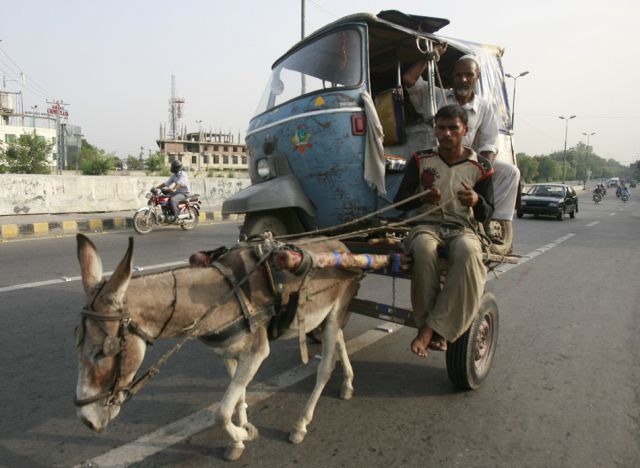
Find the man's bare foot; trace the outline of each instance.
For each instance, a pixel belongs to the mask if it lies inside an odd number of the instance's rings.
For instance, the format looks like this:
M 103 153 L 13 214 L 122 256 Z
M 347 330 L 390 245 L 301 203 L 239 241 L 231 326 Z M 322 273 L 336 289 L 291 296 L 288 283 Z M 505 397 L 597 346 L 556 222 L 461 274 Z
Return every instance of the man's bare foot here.
M 440 351 L 447 351 L 447 343 L 446 339 L 439 334 L 437 332 L 433 331 L 430 343 L 429 342 L 428 348 L 433 350 Z
M 426 325 L 418 329 L 417 335 L 414 339 L 411 344 L 411 351 L 417 355 L 421 357 L 426 357 L 428 353 L 428 348 L 430 343 L 432 339 L 433 331 L 429 326 Z

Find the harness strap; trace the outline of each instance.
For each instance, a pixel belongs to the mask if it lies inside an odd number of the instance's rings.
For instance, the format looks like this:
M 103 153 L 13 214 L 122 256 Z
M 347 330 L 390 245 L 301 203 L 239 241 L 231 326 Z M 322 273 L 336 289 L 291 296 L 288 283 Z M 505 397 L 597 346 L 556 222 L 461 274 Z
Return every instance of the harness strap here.
M 257 326 L 253 323 L 251 311 L 249 309 L 249 302 L 246 297 L 246 296 L 235 280 L 232 270 L 222 263 L 215 261 L 210 265 L 221 273 L 232 289 L 240 306 L 244 318 L 249 325 L 250 332 L 254 332 Z

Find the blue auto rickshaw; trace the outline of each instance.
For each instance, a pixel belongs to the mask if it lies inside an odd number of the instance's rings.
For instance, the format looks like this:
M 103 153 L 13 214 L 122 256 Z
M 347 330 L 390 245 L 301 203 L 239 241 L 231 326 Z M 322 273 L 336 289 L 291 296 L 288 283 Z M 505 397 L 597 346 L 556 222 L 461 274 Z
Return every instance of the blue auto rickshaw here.
M 245 214 L 240 233 L 248 238 L 270 231 L 275 235 L 297 234 L 345 225 L 389 206 L 399 187 L 407 161 L 415 151 L 436 146 L 434 134 L 435 92 L 449 87 L 454 63 L 464 54 L 474 54 L 480 64 L 481 76 L 477 92 L 493 105 L 499 121 L 498 157 L 515 165 L 510 116 L 501 60 L 502 48 L 438 36 L 436 32 L 449 23 L 446 19 L 409 15 L 391 10 L 377 14 L 356 14 L 342 18 L 322 28 L 298 43 L 275 62 L 255 116 L 251 119 L 246 139 L 252 185 L 223 202 L 223 215 Z M 447 349 L 447 370 L 452 381 L 461 388 L 475 389 L 488 373 L 496 347 L 498 328 L 498 309 L 493 295 L 485 292 L 477 317 L 467 332 Z M 402 72 L 413 63 L 434 57 L 434 46 L 443 43 L 449 46 L 438 61 L 430 60 L 423 76 L 431 88 L 431 113 L 425 117 L 416 112 L 402 87 Z M 410 310 L 356 298 L 350 306 L 353 312 L 414 326 Z M 365 225 L 384 225 L 400 214 L 392 209 L 366 219 Z M 352 252 L 374 249 L 366 239 L 346 242 Z M 383 246 L 374 253 L 389 253 Z M 392 277 L 402 276 L 395 272 L 385 272 Z

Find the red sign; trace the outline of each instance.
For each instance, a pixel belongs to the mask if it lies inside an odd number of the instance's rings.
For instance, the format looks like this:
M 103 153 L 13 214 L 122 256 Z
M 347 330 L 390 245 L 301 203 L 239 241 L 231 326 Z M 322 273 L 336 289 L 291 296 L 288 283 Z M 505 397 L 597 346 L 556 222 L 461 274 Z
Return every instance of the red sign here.
M 48 114 L 58 115 L 62 117 L 68 117 L 68 111 L 67 111 L 61 106 L 57 104 L 52 105 L 49 109 L 47 109 Z

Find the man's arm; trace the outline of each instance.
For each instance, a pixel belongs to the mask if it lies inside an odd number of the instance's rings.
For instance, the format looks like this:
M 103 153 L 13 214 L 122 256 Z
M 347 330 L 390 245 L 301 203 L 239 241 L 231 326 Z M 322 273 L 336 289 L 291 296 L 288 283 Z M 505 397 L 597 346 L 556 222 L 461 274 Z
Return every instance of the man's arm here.
M 487 101 L 483 100 L 480 109 L 476 133 L 472 147 L 477 148 L 478 153 L 492 162 L 497 154 L 498 122 L 495 114 Z
M 484 161 L 480 161 L 487 170 L 487 175 L 479 180 L 473 188 L 479 197 L 478 203 L 473 206 L 474 218 L 480 223 L 484 223 L 490 219 L 494 210 L 494 195 L 492 174 L 494 173 L 490 163 L 485 159 Z

